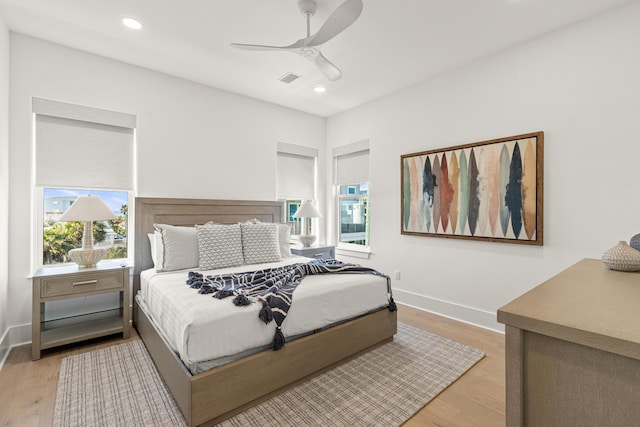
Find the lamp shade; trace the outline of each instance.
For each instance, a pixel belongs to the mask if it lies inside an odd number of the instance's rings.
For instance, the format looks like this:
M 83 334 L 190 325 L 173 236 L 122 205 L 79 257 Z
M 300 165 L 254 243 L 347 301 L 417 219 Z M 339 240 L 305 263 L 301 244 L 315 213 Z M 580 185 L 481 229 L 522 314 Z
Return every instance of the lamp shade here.
M 298 237 L 304 247 L 310 247 L 317 237 L 311 233 L 311 220 L 308 218 L 317 218 L 322 216 L 320 212 L 310 200 L 305 200 L 300 206 L 296 212 L 293 216 L 295 218 L 303 218 L 303 227 L 302 234 Z
M 78 221 L 84 221 L 84 227 L 82 244 L 82 248 L 73 249 L 69 251 L 68 257 L 71 261 L 75 262 L 81 267 L 94 267 L 106 254 L 106 249 L 102 248 L 96 248 L 93 246 L 92 223 L 95 220 L 105 220 L 116 219 L 117 217 L 99 197 L 88 195 L 78 197 L 76 200 L 58 220 L 59 222 Z
M 58 220 L 59 222 L 78 221 L 110 220 L 117 219 L 116 215 L 110 210 L 103 200 L 95 196 L 88 195 L 78 197 L 74 203 L 70 206 Z
M 314 218 L 323 217 L 319 211 L 312 202 L 307 200 L 302 203 L 296 212 L 293 216 L 295 218 Z

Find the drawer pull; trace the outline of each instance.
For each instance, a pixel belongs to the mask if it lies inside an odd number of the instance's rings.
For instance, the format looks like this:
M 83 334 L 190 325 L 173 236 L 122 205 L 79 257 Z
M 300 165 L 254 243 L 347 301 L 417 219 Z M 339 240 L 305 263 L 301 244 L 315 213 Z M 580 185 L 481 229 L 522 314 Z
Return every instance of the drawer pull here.
M 323 256 L 326 254 L 322 253 L 317 253 L 312 256 L 314 257 L 318 257 Z
M 77 286 L 86 285 L 97 284 L 98 282 L 98 280 L 86 280 L 88 281 L 74 282 L 73 281 L 72 286 Z

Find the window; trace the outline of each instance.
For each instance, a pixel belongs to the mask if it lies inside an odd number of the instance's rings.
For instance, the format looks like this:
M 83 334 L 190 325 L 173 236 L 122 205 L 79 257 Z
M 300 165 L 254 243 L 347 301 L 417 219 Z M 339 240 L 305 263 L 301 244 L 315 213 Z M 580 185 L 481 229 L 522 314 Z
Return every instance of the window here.
M 370 245 L 370 208 L 369 167 L 369 140 L 365 140 L 334 148 L 333 153 L 335 163 L 335 174 L 337 214 L 337 247 L 345 249 L 363 249 L 368 250 Z
M 128 258 L 127 238 L 128 208 L 133 197 L 134 177 L 134 152 L 136 117 L 128 114 L 37 98 L 33 98 L 34 127 L 35 197 L 37 204 L 34 228 L 34 265 L 39 266 L 64 263 L 69 250 L 81 245 L 82 228 L 78 222 L 58 223 L 54 222 L 79 196 L 89 194 L 99 196 L 114 212 L 119 219 L 111 221 L 94 221 L 94 245 L 107 247 L 107 259 Z
M 357 184 L 339 185 L 339 215 L 338 242 L 342 243 L 358 245 L 369 247 L 369 183 L 359 183 Z
M 300 235 L 302 231 L 302 218 L 294 218 L 294 214 L 296 213 L 302 202 L 302 200 L 282 200 L 285 204 L 286 208 L 286 222 L 291 225 L 291 235 Z
M 315 200 L 316 166 L 316 159 L 319 151 L 314 148 L 279 142 L 277 154 L 277 199 L 284 203 L 286 220 L 291 226 L 292 241 L 297 244 L 297 237 L 302 233 L 302 219 L 293 217 L 303 200 Z
M 113 191 L 74 189 L 50 188 L 43 188 L 43 244 L 42 265 L 48 265 L 66 263 L 69 250 L 82 247 L 83 222 L 70 222 L 64 223 L 58 222 L 58 218 L 73 204 L 77 197 L 89 194 L 99 197 L 107 204 L 118 218 L 114 220 L 93 222 L 93 228 L 94 246 L 106 248 L 106 259 L 126 259 L 128 254 L 127 235 L 129 195 L 127 191 Z

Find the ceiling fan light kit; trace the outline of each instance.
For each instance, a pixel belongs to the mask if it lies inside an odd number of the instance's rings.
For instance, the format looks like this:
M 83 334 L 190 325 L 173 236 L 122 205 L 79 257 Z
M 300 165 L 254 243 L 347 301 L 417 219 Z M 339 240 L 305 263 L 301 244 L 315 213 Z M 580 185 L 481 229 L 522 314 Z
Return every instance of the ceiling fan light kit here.
M 291 51 L 309 60 L 316 65 L 327 78 L 332 81 L 339 80 L 342 76 L 342 72 L 324 56 L 320 50 L 320 46 L 333 38 L 353 24 L 360 15 L 363 8 L 362 0 L 347 0 L 335 9 L 316 33 L 311 34 L 310 27 L 310 20 L 317 8 L 316 0 L 298 0 L 299 11 L 305 16 L 307 23 L 307 36 L 288 46 L 277 46 L 231 43 L 233 47 L 241 49 L 261 51 L 272 50 Z

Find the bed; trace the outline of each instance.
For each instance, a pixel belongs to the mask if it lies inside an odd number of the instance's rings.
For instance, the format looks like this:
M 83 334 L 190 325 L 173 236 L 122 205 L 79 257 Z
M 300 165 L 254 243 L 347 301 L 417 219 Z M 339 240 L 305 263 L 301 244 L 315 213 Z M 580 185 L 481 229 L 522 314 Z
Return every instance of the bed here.
M 305 293 L 313 293 L 315 276 L 306 277 L 307 283 L 296 290 L 296 301 L 300 306 L 292 305 L 283 329 L 287 336 L 286 344 L 278 352 L 266 348 L 263 335 L 257 339 L 264 347 L 252 347 L 234 358 L 216 357 L 212 365 L 208 365 L 209 355 L 201 355 L 204 349 L 180 347 L 181 339 L 169 332 L 159 319 L 166 317 L 151 314 L 152 300 L 143 296 L 155 285 L 165 289 L 172 276 L 185 277 L 181 271 L 160 274 L 148 273 L 154 265 L 151 254 L 151 240 L 147 236 L 154 232 L 154 224 L 165 224 L 177 226 L 192 226 L 205 223 L 234 224 L 250 221 L 265 223 L 280 223 L 283 218 L 283 205 L 277 202 L 150 198 L 135 198 L 135 217 L 134 296 L 134 324 L 164 380 L 177 402 L 189 425 L 212 425 L 232 416 L 308 378 L 393 339 L 397 323 L 396 312 L 383 307 L 373 310 L 364 305 L 353 318 L 336 321 L 329 318 L 327 326 L 296 329 L 295 317 L 302 319 L 314 316 L 306 316 Z M 351 275 L 331 275 L 349 283 Z M 207 299 L 208 295 L 196 295 L 195 290 L 192 297 Z M 300 261 L 283 259 L 282 265 Z M 172 299 L 170 292 L 165 299 Z M 161 292 L 152 291 L 155 296 Z

